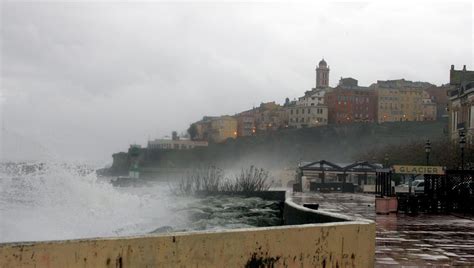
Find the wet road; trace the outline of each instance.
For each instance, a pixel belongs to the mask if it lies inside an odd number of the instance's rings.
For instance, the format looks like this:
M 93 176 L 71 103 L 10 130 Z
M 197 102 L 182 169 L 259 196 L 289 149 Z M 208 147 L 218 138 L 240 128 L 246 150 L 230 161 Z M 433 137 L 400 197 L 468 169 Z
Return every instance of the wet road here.
M 374 195 L 327 193 L 323 194 L 315 193 L 294 193 L 293 200 L 298 203 L 319 203 L 321 210 L 329 211 L 367 219 L 376 220 L 376 267 L 425 267 L 429 266 L 442 267 L 458 266 L 463 267 L 474 267 L 474 221 L 468 218 L 463 218 L 450 215 L 432 215 L 422 214 L 415 216 L 411 216 L 403 214 L 375 215 Z

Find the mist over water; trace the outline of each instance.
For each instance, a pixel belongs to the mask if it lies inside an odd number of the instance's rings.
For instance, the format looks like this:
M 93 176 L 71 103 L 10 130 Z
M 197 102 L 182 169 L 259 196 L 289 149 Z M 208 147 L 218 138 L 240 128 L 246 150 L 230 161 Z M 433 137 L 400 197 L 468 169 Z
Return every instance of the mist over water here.
M 172 226 L 176 228 L 182 228 L 186 222 L 186 214 L 180 213 L 180 207 L 186 205 L 191 200 L 183 198 L 178 199 L 171 197 L 167 184 L 155 184 L 140 188 L 133 188 L 125 189 L 115 188 L 105 179 L 97 178 L 94 171 L 85 174 L 79 169 L 53 163 L 48 163 L 35 170 L 26 172 L 18 168 L 0 169 L 0 242 L 67 239 L 76 238 L 132 235 L 148 233 L 161 226 Z
M 270 202 L 259 199 L 232 197 L 223 198 L 219 197 L 202 198 L 174 195 L 171 184 L 180 178 L 167 176 L 150 180 L 143 184 L 139 184 L 132 187 L 115 187 L 110 183 L 111 177 L 97 177 L 95 168 L 104 168 L 104 163 L 92 162 L 65 162 L 60 156 L 35 142 L 13 132 L 8 132 L 2 129 L 0 156 L 0 243 L 11 242 L 56 240 L 101 237 L 117 237 L 192 230 L 215 230 L 274 225 L 278 225 L 279 219 Z

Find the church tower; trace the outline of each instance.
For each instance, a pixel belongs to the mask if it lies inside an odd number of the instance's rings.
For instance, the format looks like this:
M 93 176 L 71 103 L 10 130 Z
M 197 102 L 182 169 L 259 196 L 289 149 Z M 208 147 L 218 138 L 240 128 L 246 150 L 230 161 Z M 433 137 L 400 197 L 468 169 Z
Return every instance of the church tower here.
M 319 62 L 319 66 L 316 69 L 316 88 L 325 88 L 329 86 L 329 71 L 330 71 L 329 67 L 324 59 L 324 58 Z

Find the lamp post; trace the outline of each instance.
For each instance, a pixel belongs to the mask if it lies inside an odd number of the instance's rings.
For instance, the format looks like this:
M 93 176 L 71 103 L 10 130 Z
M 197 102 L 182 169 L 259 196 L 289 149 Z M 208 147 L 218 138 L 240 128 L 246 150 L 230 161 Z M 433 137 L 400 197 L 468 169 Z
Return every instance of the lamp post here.
M 464 170 L 464 150 L 466 142 L 465 140 L 465 136 L 464 132 L 460 132 L 459 134 L 460 138 L 459 140 L 459 144 L 461 151 L 461 170 Z
M 388 162 L 389 158 L 387 152 L 384 157 L 385 167 L 388 167 Z
M 425 144 L 426 161 L 426 163 L 427 167 L 429 164 L 429 158 L 431 149 L 431 145 L 430 140 L 427 140 Z

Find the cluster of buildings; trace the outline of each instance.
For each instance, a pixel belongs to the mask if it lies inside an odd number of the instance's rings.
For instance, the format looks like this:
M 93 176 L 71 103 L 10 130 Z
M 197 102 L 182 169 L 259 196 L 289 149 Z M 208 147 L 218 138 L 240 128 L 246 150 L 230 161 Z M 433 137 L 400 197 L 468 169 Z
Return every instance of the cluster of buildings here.
M 273 102 L 263 103 L 258 107 L 229 116 L 206 116 L 201 120 L 192 124 L 188 131 L 192 141 L 208 141 L 218 143 L 230 138 L 255 135 L 263 131 L 269 131 L 286 128 L 295 128 L 316 127 L 331 124 L 344 124 L 358 122 L 371 122 L 378 123 L 400 121 L 417 121 L 436 120 L 446 115 L 448 100 L 447 91 L 452 89 L 452 85 L 437 86 L 424 82 L 413 82 L 402 79 L 396 80 L 379 81 L 369 86 L 360 86 L 355 78 L 341 78 L 336 87 L 329 87 L 329 79 L 330 69 L 326 61 L 322 58 L 316 69 L 316 79 L 315 87 L 305 92 L 303 96 L 291 101 L 287 98 L 282 105 Z
M 257 107 L 233 115 L 215 116 L 205 116 L 199 121 L 192 123 L 188 130 L 189 138 L 180 137 L 174 132 L 171 139 L 157 139 L 148 142 L 148 149 L 169 149 L 180 150 L 208 146 L 208 142 L 220 143 L 230 138 L 256 135 L 263 132 L 287 128 L 303 128 L 323 126 L 329 124 L 344 124 L 358 122 L 369 122 L 378 123 L 402 121 L 428 121 L 437 120 L 443 117 L 449 117 L 449 132 L 452 139 L 457 139 L 461 133 L 466 136 L 467 142 L 472 143 L 474 134 L 474 71 L 467 71 L 465 66 L 460 70 L 456 70 L 451 66 L 449 84 L 438 86 L 425 82 L 414 82 L 403 79 L 394 80 L 378 81 L 369 86 L 359 86 L 358 81 L 350 77 L 340 79 L 336 87 L 329 87 L 329 79 L 330 69 L 327 63 L 323 58 L 319 63 L 316 69 L 316 83 L 314 88 L 305 92 L 303 96 L 291 101 L 287 98 L 282 105 L 272 102 L 262 103 Z

